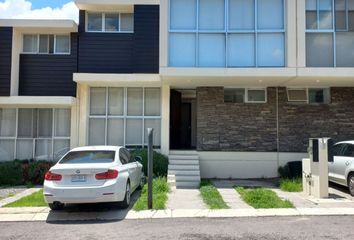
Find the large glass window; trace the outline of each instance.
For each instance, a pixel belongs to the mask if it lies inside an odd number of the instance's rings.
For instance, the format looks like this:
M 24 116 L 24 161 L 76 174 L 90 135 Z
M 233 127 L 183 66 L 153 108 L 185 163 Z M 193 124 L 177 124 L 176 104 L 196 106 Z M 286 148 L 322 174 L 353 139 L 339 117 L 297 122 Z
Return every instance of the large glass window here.
M 7 161 L 17 159 L 57 160 L 65 154 L 70 149 L 70 132 L 71 114 L 70 109 L 14 109 L 4 109 L 0 109 L 0 161 Z
M 129 33 L 134 31 L 134 15 L 133 13 L 105 12 L 98 13 L 94 12 L 88 12 L 87 15 L 87 23 L 86 28 L 88 32 L 127 32 Z
M 146 129 L 151 127 L 154 128 L 154 146 L 159 148 L 160 144 L 161 98 L 160 88 L 118 88 L 110 87 L 108 88 L 91 88 L 90 93 L 90 107 L 89 140 L 89 145 L 114 145 L 132 147 L 141 147 L 146 145 Z
M 306 63 L 307 67 L 354 67 L 354 53 L 353 42 L 354 24 L 354 0 L 306 0 Z
M 174 67 L 285 67 L 285 55 L 284 0 L 170 0 L 169 52 L 169 66 Z
M 70 54 L 70 35 L 68 34 L 55 35 L 51 34 L 27 34 L 23 35 L 23 51 L 21 52 L 28 54 Z

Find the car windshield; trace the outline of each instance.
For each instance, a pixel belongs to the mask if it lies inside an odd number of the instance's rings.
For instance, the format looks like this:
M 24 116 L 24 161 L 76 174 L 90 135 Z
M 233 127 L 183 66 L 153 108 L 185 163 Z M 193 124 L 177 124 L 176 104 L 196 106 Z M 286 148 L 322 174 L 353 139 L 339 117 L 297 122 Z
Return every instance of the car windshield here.
M 75 152 L 70 152 L 58 163 L 61 164 L 77 164 L 96 163 L 110 163 L 114 161 L 115 155 L 115 151 L 73 151 Z

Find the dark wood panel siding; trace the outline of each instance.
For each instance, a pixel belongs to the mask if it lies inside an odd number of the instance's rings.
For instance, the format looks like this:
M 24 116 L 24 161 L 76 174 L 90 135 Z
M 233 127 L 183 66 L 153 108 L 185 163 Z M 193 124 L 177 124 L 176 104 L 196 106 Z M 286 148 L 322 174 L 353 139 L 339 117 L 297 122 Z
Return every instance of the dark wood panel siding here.
M 73 73 L 77 71 L 77 33 L 71 33 L 71 55 L 47 55 L 25 54 L 20 54 L 20 65 L 19 88 L 19 95 L 26 96 L 76 96 L 76 84 L 73 80 Z
M 134 16 L 134 33 L 95 33 L 85 32 L 85 11 L 80 11 L 79 40 L 79 48 L 78 71 L 82 73 L 158 73 L 159 65 L 159 6 L 151 5 L 136 5 Z
M 134 53 L 133 57 L 134 61 L 134 73 L 159 73 L 159 5 L 135 5 L 134 11 L 135 15 L 134 20 Z
M 10 96 L 11 80 L 11 71 L 12 51 L 12 35 L 13 31 L 12 27 L 0 27 L 0 96 Z

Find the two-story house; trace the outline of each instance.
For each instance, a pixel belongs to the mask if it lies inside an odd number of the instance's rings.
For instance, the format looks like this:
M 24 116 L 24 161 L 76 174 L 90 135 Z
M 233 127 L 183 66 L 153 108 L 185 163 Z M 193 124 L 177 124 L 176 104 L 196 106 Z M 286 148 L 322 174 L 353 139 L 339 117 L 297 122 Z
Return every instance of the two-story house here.
M 277 176 L 277 168 L 289 161 L 300 160 L 307 155 L 308 139 L 312 137 L 331 137 L 336 141 L 354 139 L 354 0 L 75 0 L 80 12 L 78 27 L 73 21 L 15 20 L 0 20 L 0 96 L 0 143 L 0 160 L 33 158 L 57 159 L 70 147 L 86 145 L 122 145 L 133 148 L 146 146 L 146 128 L 154 127 L 154 146 L 170 158 L 170 173 L 175 174 L 178 186 L 196 186 L 201 178 L 253 178 Z

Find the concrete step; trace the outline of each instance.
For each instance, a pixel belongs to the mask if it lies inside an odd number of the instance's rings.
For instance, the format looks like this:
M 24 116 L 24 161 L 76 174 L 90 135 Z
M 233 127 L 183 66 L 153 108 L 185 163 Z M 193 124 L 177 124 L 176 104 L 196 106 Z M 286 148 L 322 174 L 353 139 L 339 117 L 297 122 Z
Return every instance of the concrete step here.
M 200 182 L 176 182 L 176 186 L 174 187 L 178 188 L 193 189 L 198 189 L 200 185 Z
M 199 160 L 171 160 L 170 158 L 169 163 L 171 165 L 198 165 L 199 167 Z
M 179 175 L 175 175 L 176 183 L 183 182 L 200 182 L 200 175 L 194 176 L 187 176 Z
M 181 165 L 183 164 L 177 165 L 171 165 L 171 163 L 168 167 L 168 170 L 198 170 L 198 171 L 200 170 L 199 165 Z
M 169 153 L 169 155 L 197 155 L 198 153 L 197 151 L 193 150 L 183 150 L 185 151 L 177 150 L 171 150 Z
M 194 171 L 196 170 L 168 170 L 168 175 L 183 176 L 200 176 L 200 171 L 198 170 Z
M 199 160 L 199 156 L 197 155 L 169 155 L 169 159 L 172 160 Z

